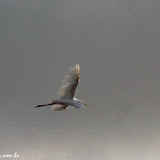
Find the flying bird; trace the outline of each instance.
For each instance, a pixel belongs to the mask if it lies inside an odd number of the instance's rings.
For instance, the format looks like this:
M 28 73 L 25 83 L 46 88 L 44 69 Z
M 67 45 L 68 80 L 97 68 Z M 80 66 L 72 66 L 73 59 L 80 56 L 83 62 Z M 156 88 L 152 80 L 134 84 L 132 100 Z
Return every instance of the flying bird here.
M 52 103 L 47 104 L 39 105 L 34 108 L 47 106 L 51 105 L 52 106 L 51 110 L 54 111 L 62 111 L 66 109 L 67 109 L 68 105 L 74 106 L 74 107 L 78 109 L 82 107 L 83 107 L 83 105 L 89 106 L 84 102 L 74 97 L 75 91 L 78 84 L 80 80 L 80 69 L 79 64 L 75 64 L 77 65 L 71 67 L 68 71 L 62 83 L 62 85 L 58 93 L 58 99 L 51 102 Z

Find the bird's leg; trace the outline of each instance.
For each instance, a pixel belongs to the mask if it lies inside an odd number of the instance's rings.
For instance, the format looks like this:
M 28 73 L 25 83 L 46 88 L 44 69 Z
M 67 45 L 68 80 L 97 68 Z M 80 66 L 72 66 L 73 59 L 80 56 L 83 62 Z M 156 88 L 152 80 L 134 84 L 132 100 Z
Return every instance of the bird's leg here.
M 40 107 L 52 105 L 57 104 L 63 104 L 65 103 L 58 101 L 60 100 L 54 100 L 52 103 L 41 105 L 36 106 L 35 108 Z
M 40 107 L 52 105 L 56 104 L 57 103 L 53 102 L 52 103 L 41 105 L 36 106 L 35 108 Z

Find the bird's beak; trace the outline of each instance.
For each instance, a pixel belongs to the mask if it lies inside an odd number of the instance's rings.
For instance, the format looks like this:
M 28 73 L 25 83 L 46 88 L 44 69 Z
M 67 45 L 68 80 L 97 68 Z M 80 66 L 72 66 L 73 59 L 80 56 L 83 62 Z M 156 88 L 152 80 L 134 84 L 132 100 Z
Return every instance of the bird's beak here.
M 87 104 L 86 103 L 82 101 L 83 104 L 87 106 L 89 105 Z

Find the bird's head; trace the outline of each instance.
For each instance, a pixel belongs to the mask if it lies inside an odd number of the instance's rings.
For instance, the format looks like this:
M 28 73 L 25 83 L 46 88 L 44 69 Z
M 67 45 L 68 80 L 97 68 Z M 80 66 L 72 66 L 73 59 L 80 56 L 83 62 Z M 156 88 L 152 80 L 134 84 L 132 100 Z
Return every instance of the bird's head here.
M 84 106 L 82 105 L 84 105 L 88 106 L 89 105 L 84 102 L 80 100 L 76 100 L 75 105 L 76 108 L 80 108 Z

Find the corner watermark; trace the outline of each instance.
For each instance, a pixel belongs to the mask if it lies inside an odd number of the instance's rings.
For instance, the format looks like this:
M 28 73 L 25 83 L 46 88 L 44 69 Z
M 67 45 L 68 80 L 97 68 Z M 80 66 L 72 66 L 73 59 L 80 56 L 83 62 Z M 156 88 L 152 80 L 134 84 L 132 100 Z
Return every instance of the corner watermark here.
M 16 152 L 12 154 L 7 154 L 9 153 L 5 154 L 0 154 L 0 159 L 3 158 L 7 158 L 5 159 L 10 158 L 20 158 L 19 154 Z

